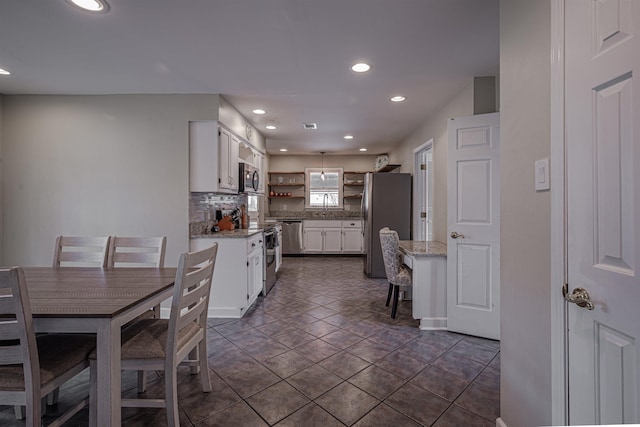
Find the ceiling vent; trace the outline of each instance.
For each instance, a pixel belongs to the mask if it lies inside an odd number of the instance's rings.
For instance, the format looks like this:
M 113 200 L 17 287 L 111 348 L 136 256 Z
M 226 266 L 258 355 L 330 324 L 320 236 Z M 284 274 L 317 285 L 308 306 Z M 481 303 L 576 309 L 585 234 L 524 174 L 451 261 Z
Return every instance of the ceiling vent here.
M 317 128 L 317 124 L 315 123 L 303 123 L 302 125 L 305 130 L 316 130 Z

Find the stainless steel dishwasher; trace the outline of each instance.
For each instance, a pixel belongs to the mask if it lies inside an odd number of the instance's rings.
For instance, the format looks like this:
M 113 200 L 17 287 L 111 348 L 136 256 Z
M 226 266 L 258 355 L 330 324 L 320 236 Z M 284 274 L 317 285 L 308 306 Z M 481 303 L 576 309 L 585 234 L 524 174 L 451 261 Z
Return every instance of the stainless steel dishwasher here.
M 303 253 L 303 239 L 302 220 L 284 220 L 282 223 L 282 255 L 297 255 Z

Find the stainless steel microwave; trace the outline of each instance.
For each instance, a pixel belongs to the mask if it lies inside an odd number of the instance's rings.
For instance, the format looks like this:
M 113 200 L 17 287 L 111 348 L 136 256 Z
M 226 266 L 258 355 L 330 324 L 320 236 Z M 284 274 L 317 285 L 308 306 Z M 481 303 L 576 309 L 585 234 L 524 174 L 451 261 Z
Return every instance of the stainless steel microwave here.
M 258 192 L 259 188 L 260 180 L 260 175 L 258 169 L 248 164 L 244 163 L 239 163 L 239 193 L 253 193 Z

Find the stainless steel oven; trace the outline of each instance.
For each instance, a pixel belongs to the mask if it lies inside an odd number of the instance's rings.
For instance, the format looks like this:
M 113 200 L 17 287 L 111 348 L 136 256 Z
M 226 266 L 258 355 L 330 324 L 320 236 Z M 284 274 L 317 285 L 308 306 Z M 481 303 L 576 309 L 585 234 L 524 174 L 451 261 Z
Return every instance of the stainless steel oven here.
M 276 270 L 276 249 L 279 245 L 278 239 L 278 235 L 274 227 L 268 229 L 263 232 L 264 244 L 264 250 L 265 254 L 264 261 L 265 269 L 263 293 L 264 297 L 271 290 L 277 281 Z

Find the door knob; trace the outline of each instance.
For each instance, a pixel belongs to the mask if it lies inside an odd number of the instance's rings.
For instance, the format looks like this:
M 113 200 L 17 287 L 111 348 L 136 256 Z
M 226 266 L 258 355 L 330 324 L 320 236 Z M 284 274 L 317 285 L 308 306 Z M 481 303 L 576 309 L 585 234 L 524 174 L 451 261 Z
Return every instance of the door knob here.
M 563 293 L 564 299 L 568 302 L 573 303 L 583 308 L 587 308 L 589 310 L 594 310 L 594 305 L 591 300 L 588 292 L 583 288 L 578 287 L 577 289 L 576 287 L 570 295 L 566 289 L 567 288 L 563 288 Z
M 466 236 L 463 234 L 461 234 L 455 231 L 453 231 L 450 235 L 451 238 L 455 239 L 459 238 L 463 238 Z

